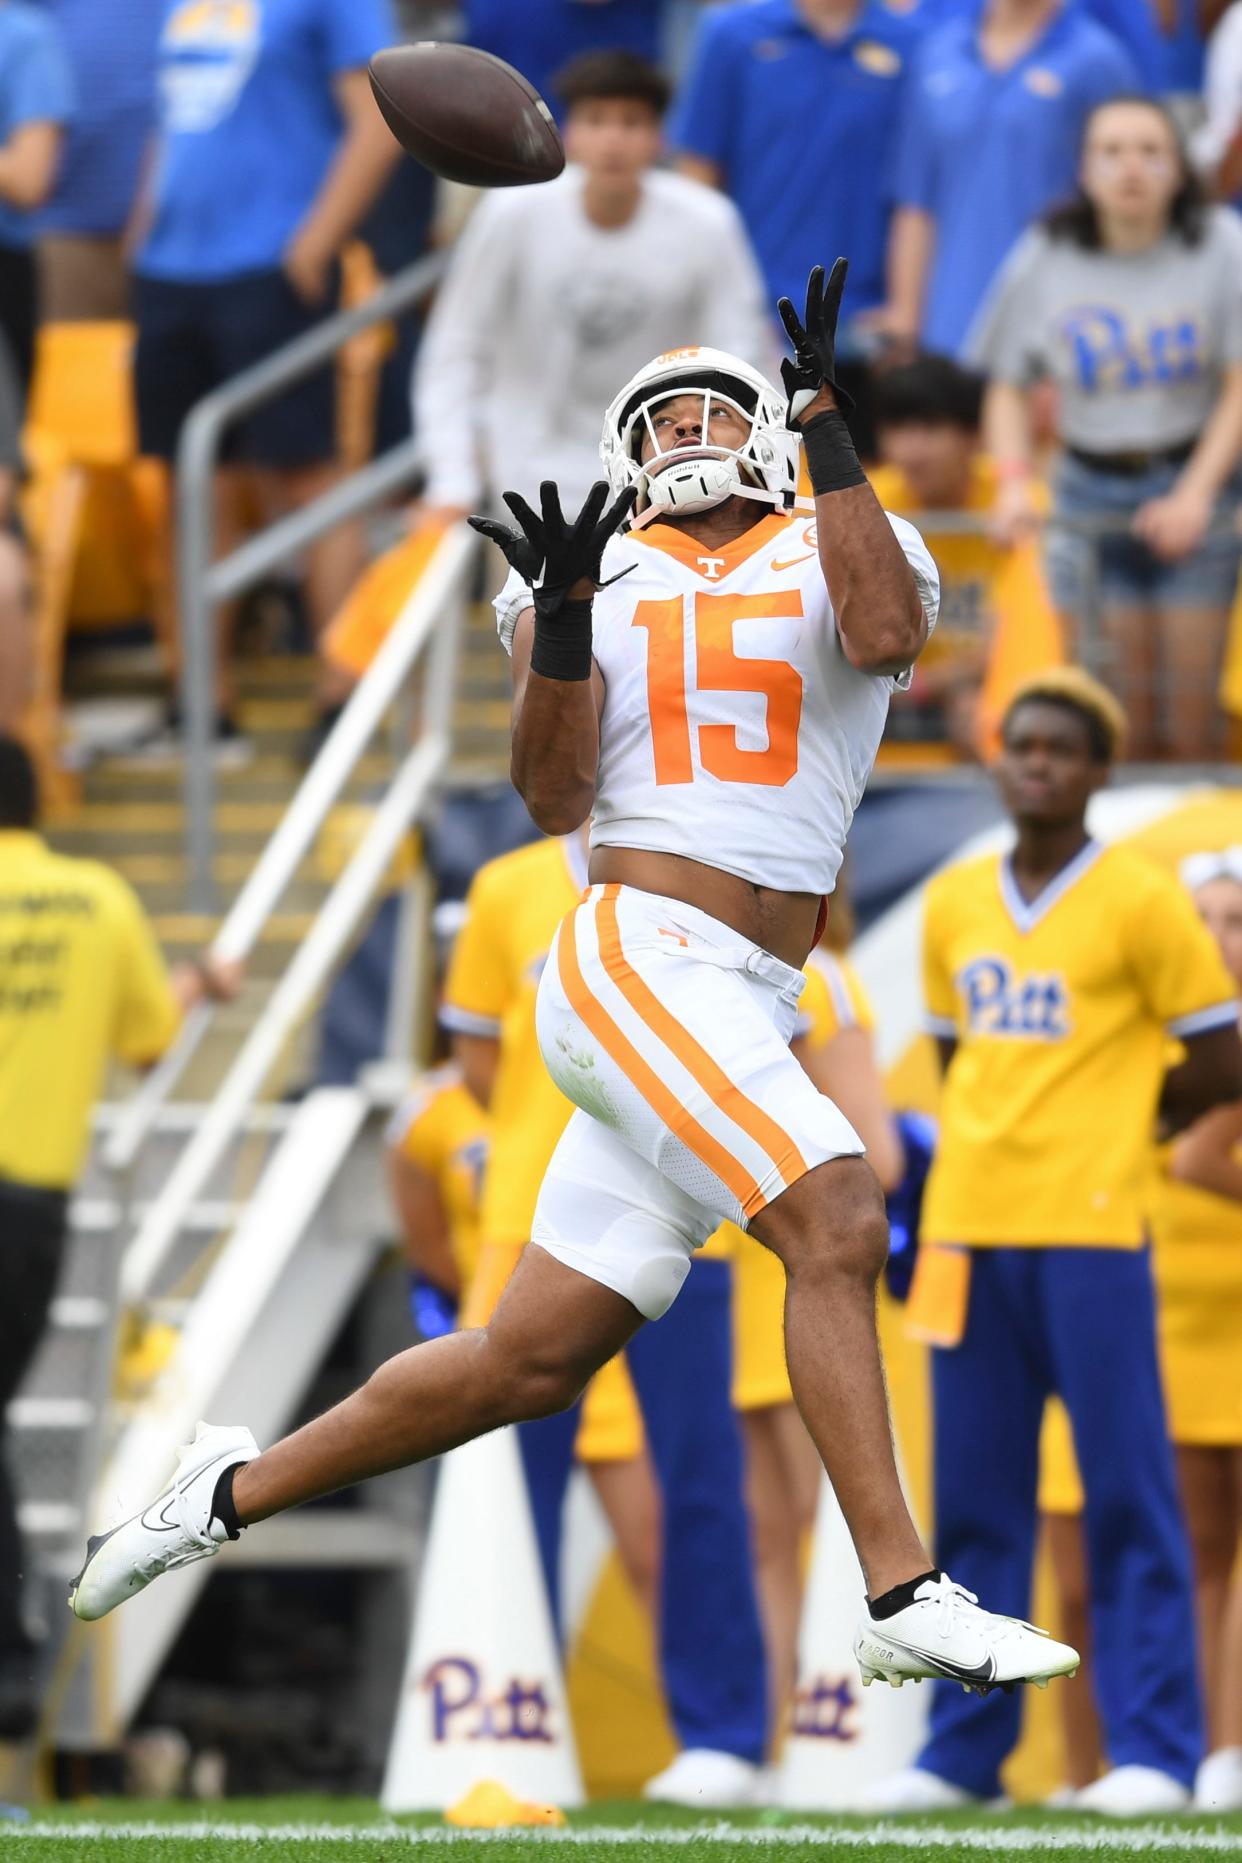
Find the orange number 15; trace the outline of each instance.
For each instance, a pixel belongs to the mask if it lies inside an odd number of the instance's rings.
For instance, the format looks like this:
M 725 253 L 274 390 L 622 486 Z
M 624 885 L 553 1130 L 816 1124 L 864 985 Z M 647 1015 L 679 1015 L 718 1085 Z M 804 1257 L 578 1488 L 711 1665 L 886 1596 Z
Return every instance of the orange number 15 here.
M 803 614 L 801 598 L 795 590 L 765 595 L 695 594 L 696 683 L 699 690 L 761 693 L 766 699 L 768 745 L 763 750 L 740 747 L 735 725 L 713 724 L 697 727 L 701 768 L 723 781 L 782 786 L 796 773 L 803 688 L 801 674 L 788 661 L 740 657 L 733 651 L 733 628 L 737 620 L 795 618 Z M 632 624 L 649 631 L 647 677 L 657 785 L 692 782 L 691 726 L 686 703 L 683 599 L 640 601 Z

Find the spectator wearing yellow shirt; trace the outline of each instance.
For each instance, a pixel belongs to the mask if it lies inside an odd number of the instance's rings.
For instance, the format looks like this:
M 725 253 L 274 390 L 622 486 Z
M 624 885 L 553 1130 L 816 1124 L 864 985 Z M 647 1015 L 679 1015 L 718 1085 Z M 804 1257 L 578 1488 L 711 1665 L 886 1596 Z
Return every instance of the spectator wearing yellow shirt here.
M 38 1346 L 57 1281 L 66 1234 L 68 1198 L 87 1150 L 92 1110 L 110 1058 L 140 1066 L 156 1060 L 174 1036 L 183 1010 L 204 994 L 229 995 L 236 986 L 235 970 L 204 962 L 169 976 L 141 907 L 127 884 L 105 865 L 55 854 L 37 832 L 37 786 L 31 758 L 19 742 L 0 735 L 0 1419 L 21 1382 Z M 21 1612 L 23 1555 L 14 1496 L 0 1455 L 0 1739 L 21 1737 L 32 1726 L 36 1703 L 35 1652 Z
M 933 1353 L 935 1517 L 939 1560 L 1018 1619 L 1027 1615 L 1035 1533 L 1039 1430 L 1046 1397 L 1060 1394 L 1070 1416 L 1084 1482 L 1096 1691 L 1111 1769 L 1076 1796 L 1081 1808 L 1125 1816 L 1179 1809 L 1187 1804 L 1202 1750 L 1190 1552 L 1181 1515 L 1157 1361 L 1154 1291 L 1145 1227 L 1150 1137 L 1158 1110 L 1171 1130 L 1242 1094 L 1235 986 L 1182 888 L 1145 855 L 1093 841 L 1084 821 L 1090 796 L 1106 782 L 1124 722 L 1111 695 L 1079 670 L 1061 669 L 1019 690 L 1005 719 L 997 781 L 1017 832 L 1013 851 L 964 861 L 933 878 L 926 895 L 923 972 L 928 1021 L 946 1071 L 937 1154 L 927 1187 L 911 1312 L 939 1342 Z M 997 1796 L 1000 1767 L 1017 1740 L 1021 1709 L 1016 1695 L 975 1696 L 937 1684 L 927 1741 L 916 1765 L 874 1795 L 888 1809 L 940 1809 Z M 1182 1041 L 1187 1059 L 1165 1077 L 1166 1041 Z
M 1159 1328 L 1169 1419 L 1196 1566 L 1201 1656 L 1209 1752 L 1198 1773 L 1195 1803 L 1213 1811 L 1242 1811 L 1242 1582 L 1235 1575 L 1242 1525 L 1242 1099 L 1206 1114 L 1171 1144 L 1156 1186 L 1151 1216 L 1159 1310 Z M 1222 852 L 1197 853 L 1182 863 L 1181 874 L 1242 996 L 1242 844 Z
M 417 1079 L 396 1109 L 387 1131 L 389 1188 L 401 1226 L 411 1277 L 411 1310 L 424 1338 L 452 1329 L 463 1294 L 477 1270 L 480 1250 L 479 1203 L 490 1138 L 489 1116 L 470 1091 L 457 1064 L 449 1060 Z
M 893 695 L 888 740 L 945 743 L 960 757 L 975 758 L 993 747 L 996 724 L 1012 691 L 1023 678 L 1063 659 L 1061 629 L 1045 592 L 1036 548 L 1029 538 L 1010 544 L 997 540 L 990 523 L 998 492 L 997 470 L 980 443 L 983 379 L 945 356 L 929 355 L 876 374 L 874 397 L 880 464 L 868 475 L 883 506 L 916 520 L 941 575 L 941 605 L 937 628 L 916 665 L 911 691 Z

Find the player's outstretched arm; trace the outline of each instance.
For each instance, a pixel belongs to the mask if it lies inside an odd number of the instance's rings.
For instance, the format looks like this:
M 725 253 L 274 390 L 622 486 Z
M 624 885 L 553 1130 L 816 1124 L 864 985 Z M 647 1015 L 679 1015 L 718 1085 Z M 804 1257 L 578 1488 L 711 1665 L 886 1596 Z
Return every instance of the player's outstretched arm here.
M 874 674 L 899 674 L 915 660 L 927 637 L 927 622 L 913 574 L 900 544 L 859 463 L 840 407 L 851 403 L 835 380 L 835 334 L 848 261 L 838 258 L 825 285 L 823 267 L 815 267 L 809 279 L 804 320 L 786 297 L 777 306 L 795 352 L 781 367 L 788 396 L 787 425 L 801 433 L 815 500 L 819 556 L 846 658 L 859 669 Z
M 510 775 L 536 824 L 547 833 L 570 833 L 587 819 L 594 802 L 604 684 L 592 654 L 592 602 L 599 587 L 603 548 L 631 510 L 635 493 L 629 487 L 605 510 L 607 485 L 597 482 L 573 525 L 564 519 L 555 485 L 541 484 L 541 516 L 514 492 L 503 496 L 518 525 L 516 529 L 485 518 L 470 518 L 471 525 L 498 545 L 513 569 L 532 587 L 532 606 L 520 616 L 512 643 L 515 696 Z

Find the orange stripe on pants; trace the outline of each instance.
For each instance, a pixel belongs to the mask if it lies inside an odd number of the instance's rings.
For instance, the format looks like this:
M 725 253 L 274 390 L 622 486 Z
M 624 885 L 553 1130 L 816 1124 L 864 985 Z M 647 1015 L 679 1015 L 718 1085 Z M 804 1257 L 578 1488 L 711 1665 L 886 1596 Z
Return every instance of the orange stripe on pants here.
M 740 1127 L 773 1161 L 788 1183 L 807 1172 L 809 1167 L 787 1132 L 740 1090 L 709 1053 L 667 1009 L 625 957 L 621 944 L 616 902 L 617 886 L 608 884 L 596 906 L 596 914 L 601 954 L 607 973 L 634 1010 L 727 1117 Z
M 557 942 L 557 960 L 561 985 L 572 1008 L 612 1060 L 630 1080 L 672 1132 L 727 1186 L 748 1214 L 763 1203 L 762 1189 L 741 1164 L 704 1128 L 685 1109 L 637 1051 L 588 987 L 577 957 L 573 918 L 562 923 Z

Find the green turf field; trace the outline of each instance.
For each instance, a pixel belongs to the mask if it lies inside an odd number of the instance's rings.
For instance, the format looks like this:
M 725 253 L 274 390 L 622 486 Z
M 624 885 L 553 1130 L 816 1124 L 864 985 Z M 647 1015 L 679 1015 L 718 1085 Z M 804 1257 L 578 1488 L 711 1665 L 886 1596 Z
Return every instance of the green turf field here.
M 820 1863 L 836 1858 L 883 1863 L 940 1863 L 954 1857 L 1046 1858 L 1068 1863 L 1080 1859 L 1242 1857 L 1242 1816 L 1119 1824 L 1063 1814 L 1018 1811 L 1001 1816 L 968 1814 L 884 1822 L 815 1818 L 773 1813 L 709 1820 L 660 1808 L 599 1804 L 573 1816 L 567 1831 L 462 1832 L 430 1819 L 389 1820 L 371 1802 L 300 1798 L 243 1802 L 209 1809 L 183 1803 L 106 1802 L 87 1810 L 39 1810 L 25 1823 L 0 1823 L 0 1858 L 6 1863 L 221 1863 L 244 1857 L 247 1863 L 387 1863 L 429 1852 L 437 1859 L 480 1855 L 484 1863 L 531 1863 L 532 1851 L 567 1850 L 576 1862 L 585 1854 L 627 1863 L 729 1863 L 729 1859 L 803 1858 Z

